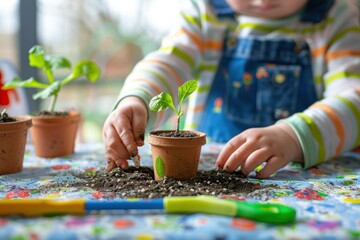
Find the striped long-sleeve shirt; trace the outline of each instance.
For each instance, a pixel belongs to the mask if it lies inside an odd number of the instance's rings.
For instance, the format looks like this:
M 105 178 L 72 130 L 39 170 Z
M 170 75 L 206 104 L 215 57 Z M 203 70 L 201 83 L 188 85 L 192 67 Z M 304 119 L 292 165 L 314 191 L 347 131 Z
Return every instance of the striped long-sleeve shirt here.
M 307 40 L 311 50 L 314 79 L 319 100 L 303 112 L 295 114 L 284 120 L 292 127 L 299 139 L 304 155 L 305 167 L 309 167 L 322 162 L 360 145 L 360 33 L 358 8 L 345 0 L 337 0 L 332 6 L 325 19 L 316 24 L 301 22 L 299 16 L 295 15 L 285 19 L 269 20 L 243 16 L 228 20 L 218 19 L 212 7 L 207 0 L 185 0 L 184 8 L 180 14 L 178 26 L 164 39 L 160 48 L 147 56 L 137 64 L 132 73 L 128 76 L 119 96 L 118 102 L 126 96 L 134 95 L 143 99 L 147 104 L 152 97 L 164 91 L 176 97 L 178 87 L 188 80 L 196 78 L 199 82 L 199 87 L 195 94 L 191 96 L 188 105 L 185 124 L 185 129 L 196 129 L 202 114 L 221 55 L 223 40 L 226 29 L 237 31 L 241 36 L 258 35 L 270 37 L 288 36 L 301 37 Z M 167 118 L 165 111 L 157 114 L 150 112 L 152 122 L 158 123 Z

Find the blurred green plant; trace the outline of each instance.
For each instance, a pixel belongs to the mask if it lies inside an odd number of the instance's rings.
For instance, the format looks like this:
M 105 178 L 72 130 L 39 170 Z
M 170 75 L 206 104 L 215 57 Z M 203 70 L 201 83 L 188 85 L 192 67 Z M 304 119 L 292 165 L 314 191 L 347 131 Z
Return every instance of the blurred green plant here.
M 26 88 L 31 88 L 42 89 L 33 95 L 33 99 L 46 99 L 50 97 L 53 97 L 49 107 L 49 112 L 54 112 L 59 92 L 63 86 L 79 78 L 84 76 L 91 82 L 95 82 L 100 78 L 101 72 L 100 68 L 97 64 L 90 60 L 81 60 L 77 62 L 69 75 L 62 79 L 58 80 L 54 80 L 54 71 L 58 69 L 68 68 L 71 69 L 71 62 L 66 58 L 62 56 L 55 56 L 46 54 L 43 47 L 35 44 L 29 51 L 29 65 L 41 69 L 45 74 L 47 78 L 47 83 L 40 82 L 32 77 L 30 79 L 24 80 L 17 77 L 3 86 L 2 89 L 12 89 L 21 87 Z

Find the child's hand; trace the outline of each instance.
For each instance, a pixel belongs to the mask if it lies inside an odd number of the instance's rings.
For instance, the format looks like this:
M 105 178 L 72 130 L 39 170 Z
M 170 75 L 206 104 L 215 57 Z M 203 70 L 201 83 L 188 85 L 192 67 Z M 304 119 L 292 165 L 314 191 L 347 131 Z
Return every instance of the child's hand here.
M 241 166 L 241 171 L 244 175 L 248 175 L 252 171 L 258 166 L 264 162 L 266 162 L 266 164 L 260 171 L 256 173 L 256 177 L 261 178 L 268 178 L 272 174 L 287 164 L 291 161 L 302 161 L 303 156 L 299 141 L 290 126 L 285 123 L 282 123 L 262 128 L 255 128 L 249 129 L 236 136 L 229 141 L 221 152 L 216 162 L 217 168 L 223 169 L 228 172 L 232 172 Z
M 105 148 L 106 166 L 106 171 L 108 172 L 119 165 L 123 169 L 128 169 L 128 164 L 127 160 L 131 157 L 134 157 L 138 155 L 138 151 L 137 146 L 141 146 L 144 145 L 144 136 L 147 119 L 147 110 L 143 101 L 136 97 L 127 97 L 121 101 L 115 110 L 107 118 L 103 127 L 103 140 Z

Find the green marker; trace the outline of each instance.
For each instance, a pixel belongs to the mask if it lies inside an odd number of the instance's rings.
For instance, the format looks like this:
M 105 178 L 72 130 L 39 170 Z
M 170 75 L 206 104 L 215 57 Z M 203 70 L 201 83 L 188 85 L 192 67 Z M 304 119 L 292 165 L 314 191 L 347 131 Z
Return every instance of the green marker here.
M 220 199 L 216 197 L 206 196 L 198 196 L 194 197 L 190 196 L 191 197 L 164 197 L 164 208 L 166 213 L 200 213 L 220 215 L 230 216 L 244 218 L 256 221 L 275 224 L 285 224 L 294 222 L 296 218 L 296 213 L 295 209 L 284 205 L 272 203 L 251 202 Z

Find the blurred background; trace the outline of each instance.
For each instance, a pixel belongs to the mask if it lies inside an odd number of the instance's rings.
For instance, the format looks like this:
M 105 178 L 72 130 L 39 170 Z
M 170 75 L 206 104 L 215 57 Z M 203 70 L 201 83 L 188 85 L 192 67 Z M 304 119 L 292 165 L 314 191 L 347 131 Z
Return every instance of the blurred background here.
M 159 47 L 162 38 L 168 31 L 174 22 L 179 9 L 179 0 L 75 0 L 9 0 L 0 2 L 0 60 L 5 60 L 14 66 L 14 70 L 23 79 L 27 79 L 33 76 L 41 80 L 44 76 L 34 68 L 28 66 L 28 51 L 34 44 L 43 45 L 47 53 L 67 57 L 73 64 L 77 61 L 83 59 L 91 59 L 100 65 L 102 70 L 102 78 L 95 83 L 90 83 L 86 80 L 75 81 L 64 87 L 60 94 L 57 109 L 75 108 L 81 111 L 84 117 L 80 137 L 82 142 L 101 142 L 101 132 L 102 126 L 114 103 L 125 79 L 134 66 L 143 56 Z M 31 97 L 35 90 L 26 90 L 23 94 L 28 99 L 29 105 L 26 111 L 35 112 L 41 109 L 47 109 L 49 103 L 45 101 L 33 101 Z M 61 78 L 70 73 L 65 71 L 56 72 L 55 78 Z M 0 109 L 7 106 L 1 106 L 0 100 Z M 1 92 L 4 98 L 5 93 Z

